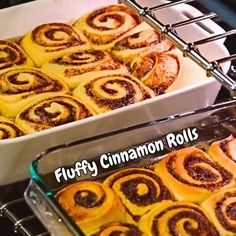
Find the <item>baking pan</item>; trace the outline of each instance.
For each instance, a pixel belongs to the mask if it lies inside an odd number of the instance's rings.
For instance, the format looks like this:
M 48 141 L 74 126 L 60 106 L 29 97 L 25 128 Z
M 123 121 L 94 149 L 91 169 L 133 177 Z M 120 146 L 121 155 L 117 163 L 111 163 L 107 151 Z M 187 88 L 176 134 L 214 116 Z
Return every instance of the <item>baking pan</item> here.
M 110 133 L 66 144 L 51 148 L 40 154 L 36 160 L 30 165 L 31 181 L 25 193 L 26 200 L 35 213 L 53 235 L 80 235 L 81 231 L 68 216 L 56 200 L 55 193 L 64 187 L 72 183 L 82 180 L 100 180 L 117 170 L 127 167 L 143 167 L 155 163 L 164 158 L 166 154 L 174 150 L 194 145 L 206 150 L 213 141 L 224 139 L 231 134 L 236 135 L 236 101 L 230 101 L 190 113 L 185 114 L 161 120 L 157 120 L 144 124 L 124 129 L 120 131 Z M 91 161 L 100 161 L 103 154 L 111 155 L 126 150 L 159 140 L 164 140 L 171 133 L 180 134 L 189 129 L 196 129 L 198 134 L 198 139 L 185 141 L 183 145 L 178 145 L 176 148 L 166 144 L 163 149 L 159 150 L 155 154 L 127 162 L 122 162 L 121 164 L 110 166 L 106 169 L 100 167 L 96 177 L 92 177 L 91 173 L 83 174 L 72 179 L 62 180 L 57 182 L 55 172 L 58 168 L 66 167 L 65 168 L 73 167 L 76 162 L 81 162 L 85 160 L 91 163 Z
M 162 118 L 167 116 L 200 108 L 213 104 L 220 88 L 220 84 L 212 78 L 207 78 L 204 71 L 187 58 L 183 58 L 182 62 L 183 64 L 179 78 L 169 89 L 166 94 L 135 104 L 69 124 L 32 134 L 10 140 L 6 140 L 0 141 L 0 165 L 5 167 L 0 171 L 0 186 L 23 179 L 28 176 L 27 167 L 35 155 L 51 146 L 100 134 L 149 121 Z M 14 38 L 25 34 L 39 24 L 51 22 L 71 22 L 87 12 L 99 7 L 117 3 L 115 0 L 100 0 L 98 1 L 88 0 L 85 5 L 83 0 L 41 0 L 1 10 L 0 13 L 0 38 L 5 39 Z M 224 30 L 211 20 L 205 20 L 198 24 L 193 24 L 179 28 L 178 33 L 182 35 L 186 40 L 190 41 L 203 38 L 224 32 Z M 188 5 L 182 4 L 180 6 L 158 12 L 158 16 L 163 22 L 170 23 L 185 20 L 190 16 L 197 16 L 201 14 L 198 10 Z M 207 59 L 211 60 L 229 55 L 228 51 L 223 44 L 223 40 L 219 40 L 201 48 L 200 49 Z M 227 72 L 229 65 L 228 63 L 223 65 L 223 70 Z

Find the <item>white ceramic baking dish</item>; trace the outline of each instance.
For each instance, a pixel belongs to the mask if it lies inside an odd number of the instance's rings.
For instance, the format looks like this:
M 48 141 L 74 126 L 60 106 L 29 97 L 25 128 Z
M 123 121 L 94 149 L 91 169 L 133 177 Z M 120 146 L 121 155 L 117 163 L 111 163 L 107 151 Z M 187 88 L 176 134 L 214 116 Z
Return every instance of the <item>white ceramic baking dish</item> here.
M 36 154 L 52 146 L 87 137 L 115 130 L 175 114 L 190 111 L 213 104 L 220 88 L 220 84 L 213 78 L 206 78 L 206 73 L 189 59 L 183 58 L 183 67 L 178 81 L 169 89 L 168 93 L 145 101 L 103 114 L 65 125 L 18 138 L 0 141 L 0 185 L 2 185 L 28 177 L 28 166 Z M 71 22 L 87 12 L 99 7 L 111 4 L 117 4 L 116 0 L 101 0 L 97 1 L 91 0 L 73 0 L 41 0 L 1 10 L 0 11 L 0 39 L 8 39 L 23 35 L 39 24 L 50 22 Z M 179 28 L 177 32 L 186 40 L 190 41 L 203 38 L 224 32 L 225 31 L 211 20 L 206 20 L 201 22 L 201 26 L 194 24 Z M 187 19 L 187 16 L 198 16 L 202 13 L 188 5 L 181 4 L 180 6 L 158 12 L 158 18 L 165 23 L 171 23 Z M 207 59 L 211 60 L 230 55 L 223 44 L 223 39 L 200 48 Z M 160 3 L 160 0 L 147 1 L 151 5 Z M 230 64 L 223 64 L 223 68 L 226 72 Z M 141 1 L 145 4 L 145 0 Z

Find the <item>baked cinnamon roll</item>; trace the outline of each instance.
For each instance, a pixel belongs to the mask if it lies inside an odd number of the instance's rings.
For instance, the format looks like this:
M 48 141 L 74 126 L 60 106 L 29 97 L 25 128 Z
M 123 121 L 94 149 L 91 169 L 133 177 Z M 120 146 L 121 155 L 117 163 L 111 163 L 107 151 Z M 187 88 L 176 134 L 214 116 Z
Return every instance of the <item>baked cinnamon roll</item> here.
M 24 135 L 24 132 L 11 121 L 8 119 L 4 117 L 0 116 L 0 140 L 7 139 L 9 139 L 19 137 Z
M 198 203 L 203 201 L 207 198 L 215 193 L 227 188 L 234 186 L 235 184 L 232 173 L 228 171 L 222 166 L 212 161 L 208 154 L 199 149 L 193 147 L 189 147 L 173 152 L 169 154 L 159 163 L 154 165 L 154 169 L 156 173 L 160 175 L 163 181 L 170 189 L 174 195 L 177 200 L 182 201 L 190 201 Z
M 168 199 L 172 199 L 172 196 L 169 190 L 166 186 L 162 181 L 160 177 L 152 171 L 142 168 L 131 168 L 122 170 L 110 176 L 104 181 L 104 185 L 111 187 L 120 198 L 122 202 L 126 208 L 127 212 L 127 216 L 128 222 L 133 223 L 139 221 L 140 217 L 152 209 L 162 201 Z
M 173 45 L 167 40 L 161 40 L 161 38 L 159 34 L 153 30 L 151 29 L 146 29 L 139 32 L 136 32 L 130 35 L 129 35 L 115 43 L 114 47 L 112 49 L 112 53 L 114 57 L 121 61 L 125 63 L 130 62 L 136 58 L 137 57 L 141 56 L 141 57 L 146 55 L 152 52 L 166 52 L 172 49 Z
M 83 181 L 71 185 L 65 188 L 58 192 L 57 197 L 58 201 L 67 212 L 70 216 L 82 230 L 86 235 L 90 235 L 94 233 L 98 230 L 104 225 L 113 222 L 125 222 L 125 210 L 122 205 L 119 199 L 112 190 L 108 187 L 101 184 L 101 183 L 89 181 Z
M 58 94 L 60 95 L 45 95 L 45 99 L 42 99 L 36 102 L 31 103 L 31 104 L 23 109 L 17 116 L 15 120 L 16 124 L 20 127 L 27 133 L 32 133 L 50 128 L 55 127 L 72 122 L 86 118 L 90 116 L 93 112 L 82 103 L 78 100 L 68 95 L 64 95 Z
M 10 41 L 4 40 L 0 40 L 0 70 L 6 69 L 15 66 L 34 66 L 33 63 L 22 49 L 15 43 Z
M 106 50 L 111 48 L 114 46 L 115 42 L 119 40 L 121 36 L 122 36 L 130 30 L 137 26 L 140 22 L 139 17 L 132 10 L 127 7 L 120 5 L 110 5 L 93 11 L 85 15 L 79 19 L 74 23 L 75 27 L 81 30 L 90 41 L 93 48 L 98 49 Z
M 88 51 L 79 52 L 77 51 L 71 52 L 63 56 L 57 58 L 44 65 L 42 68 L 49 71 L 54 73 L 61 77 L 64 81 L 70 88 L 74 88 L 84 79 L 89 78 L 94 75 L 94 71 L 97 76 L 102 75 L 113 73 L 117 70 L 117 73 L 126 73 L 128 72 L 127 68 L 114 60 L 108 52 L 100 50 L 86 50 Z
M 51 59 L 61 56 L 68 52 L 76 50 L 80 51 L 88 49 L 90 48 L 88 41 L 84 35 L 77 29 L 70 25 L 62 23 L 50 23 L 48 24 L 44 24 L 37 27 L 31 32 L 26 35 L 21 42 L 21 45 L 38 67 L 42 66 L 43 64 L 47 62 Z
M 220 235 L 208 216 L 202 208 L 195 204 L 187 202 L 180 202 L 164 201 L 141 218 L 138 227 L 144 232 L 145 236 L 207 236 L 220 236 Z
M 138 57 L 132 61 L 130 66 L 131 70 L 131 74 L 139 79 L 147 86 L 155 91 L 156 94 L 163 94 L 172 84 L 177 78 L 179 74 L 180 70 L 180 58 L 176 54 L 166 53 L 156 53 L 154 52 L 142 57 Z
M 27 105 L 31 102 L 35 100 L 39 99 L 45 96 L 45 94 L 52 93 L 59 93 L 57 92 L 65 93 L 69 91 L 65 83 L 50 73 L 46 73 L 39 69 L 27 67 L 17 67 L 0 71 L 0 109 L 2 114 L 7 117 L 14 117 Z
M 205 209 L 208 214 L 221 235 L 233 236 L 236 235 L 236 188 L 232 188 L 218 193 L 212 196 L 205 201 L 203 202 L 201 206 Z
M 232 172 L 234 176 L 235 179 L 236 177 L 236 138 L 232 135 L 225 139 L 212 143 L 209 149 L 209 154 L 212 158 L 214 160 L 224 167 L 228 170 Z
M 87 79 L 83 80 L 73 92 L 73 95 L 94 109 L 96 113 L 101 113 L 116 109 L 132 104 L 136 103 L 155 96 L 154 92 L 150 89 L 144 85 L 137 79 L 127 74 L 112 74 L 105 76 L 97 77 L 95 72 L 94 75 Z
M 114 223 L 103 226 L 100 230 L 100 231 L 92 235 L 93 236 L 111 236 L 115 235 L 120 236 L 144 236 L 144 235 L 134 224 L 122 223 Z

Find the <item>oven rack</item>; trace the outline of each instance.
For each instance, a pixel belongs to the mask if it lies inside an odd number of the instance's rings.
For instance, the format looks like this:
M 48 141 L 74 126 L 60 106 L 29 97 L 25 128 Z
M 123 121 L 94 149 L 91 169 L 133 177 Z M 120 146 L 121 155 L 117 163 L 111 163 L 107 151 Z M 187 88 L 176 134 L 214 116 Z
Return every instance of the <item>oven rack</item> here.
M 192 3 L 197 2 L 194 0 L 180 0 L 168 2 L 163 4 L 157 5 L 150 7 L 142 6 L 134 0 L 118 0 L 119 3 L 125 5 L 129 7 L 139 14 L 140 18 L 150 25 L 154 29 L 164 38 L 168 39 L 178 48 L 183 52 L 184 57 L 188 57 L 196 63 L 205 70 L 208 77 L 212 76 L 225 87 L 232 92 L 236 92 L 236 81 L 228 75 L 224 73 L 221 69 L 220 65 L 226 62 L 236 60 L 236 54 L 229 55 L 229 56 L 212 61 L 208 61 L 202 54 L 201 56 L 198 46 L 231 36 L 236 34 L 236 29 L 233 29 L 220 34 L 208 37 L 207 38 L 192 42 L 187 42 L 182 39 L 181 36 L 177 35 L 176 30 L 179 27 L 188 25 L 193 23 L 197 23 L 207 19 L 210 19 L 218 17 L 216 13 L 212 12 L 193 18 L 179 22 L 174 22 L 176 23 L 166 25 L 156 18 L 155 13 L 160 10 L 179 5 L 181 4 Z
M 12 223 L 13 227 L 12 234 L 28 236 L 50 236 L 50 235 L 38 219 L 31 210 L 25 200 L 23 196 L 25 188 L 28 184 L 28 181 L 23 181 L 25 182 L 15 183 L 9 186 L 1 187 L 0 192 L 0 220 L 4 218 L 9 219 Z M 4 231 L 4 229 L 0 229 L 0 233 L 4 233 L 4 235 L 10 236 L 9 233 L 7 235 Z

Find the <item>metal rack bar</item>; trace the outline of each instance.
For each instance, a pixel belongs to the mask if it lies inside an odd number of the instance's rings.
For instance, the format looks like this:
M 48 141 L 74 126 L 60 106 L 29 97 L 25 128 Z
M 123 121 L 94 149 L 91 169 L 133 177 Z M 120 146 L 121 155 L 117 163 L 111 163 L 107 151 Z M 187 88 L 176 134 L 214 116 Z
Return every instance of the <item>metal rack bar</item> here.
M 155 11 L 160 10 L 165 8 L 174 6 L 180 4 L 185 3 L 189 3 L 195 1 L 193 0 L 178 0 L 180 1 L 172 2 L 156 6 L 150 8 L 151 11 Z
M 197 46 L 200 45 L 204 44 L 217 40 L 224 38 L 228 36 L 230 36 L 234 34 L 236 34 L 236 29 L 232 29 L 234 30 L 231 30 L 227 32 L 220 34 L 210 37 L 209 37 L 205 39 L 199 40 L 194 42 L 193 44 Z
M 217 14 L 213 12 L 206 14 L 192 19 L 183 21 L 176 23 L 172 24 L 171 26 L 174 28 L 180 27 L 190 24 L 198 22 L 203 20 L 210 19 L 217 17 Z
M 36 217 L 35 215 L 32 215 L 28 216 L 18 220 L 14 223 L 15 231 L 16 232 L 20 231 L 18 230 L 22 228 L 23 228 L 24 223 L 31 221 L 31 220 L 36 218 Z
M 24 198 L 20 198 L 4 203 L 0 202 L 0 217 L 6 217 L 11 220 L 12 224 L 13 222 L 14 232 L 17 233 L 22 233 L 22 235 L 27 236 L 50 236 L 50 234 L 49 233 L 45 231 L 45 232 L 34 233 L 28 228 L 28 224 L 32 223 L 32 221 L 38 221 L 36 216 L 32 214 L 28 215 L 23 216 L 25 217 L 20 217 L 16 215 L 13 210 L 15 207 L 20 206 L 20 205 L 24 207 L 26 204 Z M 38 224 L 40 224 L 39 221 Z
M 226 61 L 231 61 L 236 59 L 236 54 L 232 54 L 234 55 L 231 55 L 227 57 L 226 57 L 216 60 L 216 62 L 220 64 L 221 63 L 228 62 Z
M 119 1 L 131 8 L 140 15 L 141 18 L 158 32 L 164 37 L 168 39 L 178 48 L 182 51 L 184 56 L 188 56 L 190 58 L 201 67 L 206 71 L 207 76 L 212 76 L 223 85 L 227 88 L 232 91 L 236 91 L 236 82 L 222 71 L 219 64 L 223 62 L 235 59 L 235 56 L 233 55 L 229 57 L 216 60 L 217 61 L 210 62 L 200 54 L 197 45 L 198 45 L 210 42 L 234 33 L 236 33 L 231 31 L 223 35 L 213 36 L 216 38 L 210 37 L 200 41 L 189 43 L 185 42 L 182 38 L 175 33 L 175 28 L 178 27 L 200 21 L 206 19 L 212 18 L 218 16 L 214 13 L 212 13 L 180 22 L 177 22 L 171 25 L 165 25 L 155 17 L 154 12 L 164 8 L 174 6 L 179 4 L 192 2 L 195 0 L 181 0 L 176 2 L 172 2 L 164 4 L 158 6 L 154 6 L 149 8 L 144 6 L 139 5 L 135 0 L 121 0 Z

